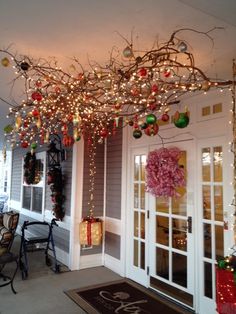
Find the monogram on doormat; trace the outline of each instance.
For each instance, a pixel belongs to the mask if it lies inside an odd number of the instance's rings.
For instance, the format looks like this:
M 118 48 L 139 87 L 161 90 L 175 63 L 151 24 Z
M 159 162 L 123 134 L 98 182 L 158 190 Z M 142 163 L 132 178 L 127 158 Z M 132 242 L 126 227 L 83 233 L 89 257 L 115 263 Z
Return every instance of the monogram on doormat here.
M 101 313 L 104 314 L 110 314 L 114 313 L 116 314 L 129 313 L 138 314 L 142 313 L 151 314 L 157 313 L 174 314 L 179 314 L 180 312 L 168 306 L 150 294 L 143 291 L 135 286 L 131 283 L 126 281 L 117 281 L 119 282 L 106 283 L 106 284 L 89 287 L 78 289 L 70 290 L 65 292 L 68 296 L 89 314 Z

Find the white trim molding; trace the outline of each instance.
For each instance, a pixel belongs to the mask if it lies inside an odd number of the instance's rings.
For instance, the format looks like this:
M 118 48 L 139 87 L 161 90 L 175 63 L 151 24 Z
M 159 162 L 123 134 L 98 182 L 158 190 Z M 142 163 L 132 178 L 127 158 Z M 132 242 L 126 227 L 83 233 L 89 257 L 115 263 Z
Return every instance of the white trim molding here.
M 113 233 L 119 235 L 121 235 L 121 220 L 109 217 L 105 217 L 105 231 Z
M 108 268 L 116 273 L 117 273 L 121 276 L 124 277 L 125 275 L 123 264 L 121 261 L 121 260 L 115 258 L 107 254 L 105 254 L 104 259 L 104 266 Z
M 83 269 L 95 267 L 99 266 L 103 266 L 103 257 L 101 252 L 100 254 L 96 254 L 84 255 L 80 256 L 80 262 L 79 269 Z

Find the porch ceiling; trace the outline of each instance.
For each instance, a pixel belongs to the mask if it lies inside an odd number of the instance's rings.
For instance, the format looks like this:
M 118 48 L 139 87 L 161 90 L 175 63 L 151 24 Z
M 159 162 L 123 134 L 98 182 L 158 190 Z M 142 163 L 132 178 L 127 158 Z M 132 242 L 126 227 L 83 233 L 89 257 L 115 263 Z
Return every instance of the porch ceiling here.
M 208 76 L 226 79 L 232 79 L 232 60 L 235 56 L 236 46 L 235 36 L 236 32 L 236 24 L 235 20 L 236 8 L 236 0 L 197 0 L 145 0 L 118 0 L 83 0 L 43 0 L 39 1 L 33 0 L 9 0 L 0 2 L 0 28 L 1 40 L 0 49 L 4 49 L 11 45 L 11 51 L 36 57 L 55 57 L 62 66 L 70 66 L 70 58 L 76 56 L 84 66 L 88 65 L 88 59 L 94 60 L 103 65 L 108 59 L 111 48 L 115 46 L 122 50 L 126 44 L 122 36 L 130 40 L 132 30 L 134 45 L 138 50 L 145 50 L 151 48 L 156 40 L 163 42 L 169 39 L 172 32 L 180 28 L 190 28 L 205 32 L 215 27 L 224 27 L 222 29 L 212 32 L 211 36 L 214 40 L 214 46 L 209 39 L 196 34 L 186 32 L 181 35 L 189 44 L 197 65 L 205 71 Z M 10 102 L 19 101 L 24 87 L 17 83 L 13 91 L 11 91 L 11 81 L 14 74 L 7 68 L 0 67 L 0 97 Z M 8 111 L 8 105 L 0 100 L 0 146 L 3 140 L 3 128 L 7 123 L 6 115 Z

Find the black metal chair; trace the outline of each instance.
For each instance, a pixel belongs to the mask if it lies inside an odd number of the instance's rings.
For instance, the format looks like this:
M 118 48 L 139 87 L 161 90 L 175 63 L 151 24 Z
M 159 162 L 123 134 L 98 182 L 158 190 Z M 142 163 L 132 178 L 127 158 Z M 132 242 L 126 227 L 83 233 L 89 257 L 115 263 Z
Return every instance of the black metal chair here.
M 52 219 L 51 223 L 46 222 L 34 221 L 33 222 L 25 221 L 21 229 L 22 233 L 21 237 L 20 254 L 20 267 L 22 275 L 22 279 L 27 279 L 28 275 L 29 266 L 27 253 L 37 251 L 44 250 L 45 254 L 45 261 L 47 266 L 52 266 L 51 260 L 48 254 L 49 250 L 52 252 L 53 264 L 52 270 L 56 273 L 60 273 L 60 266 L 57 262 L 54 242 L 52 228 L 57 225 L 55 219 Z M 35 229 L 28 234 L 27 233 L 30 228 Z M 46 244 L 46 248 L 42 248 L 40 244 Z M 32 236 L 35 232 L 35 231 L 39 234 L 36 236 Z M 40 230 L 42 234 L 40 236 Z
M 4 252 L 0 257 L 0 266 L 1 270 L 0 273 L 0 277 L 3 281 L 4 282 L 0 284 L 0 287 L 2 287 L 6 286 L 10 284 L 13 292 L 15 294 L 17 293 L 13 286 L 13 282 L 18 269 L 18 264 L 19 266 L 18 259 L 18 255 L 14 254 L 10 252 Z M 1 272 L 4 267 L 5 267 L 7 264 L 15 262 L 16 264 L 16 266 L 12 276 L 7 275 Z
M 16 294 L 16 292 L 13 286 L 13 282 L 18 268 L 18 255 L 14 254 L 10 251 L 15 237 L 15 232 L 18 224 L 19 218 L 19 213 L 17 212 L 11 211 L 9 212 L 1 213 L 0 216 L 0 277 L 1 281 L 0 283 L 0 287 L 3 287 L 10 284 L 11 286 L 12 291 Z M 3 273 L 4 268 L 7 264 L 15 262 L 16 266 L 11 277 L 9 274 Z

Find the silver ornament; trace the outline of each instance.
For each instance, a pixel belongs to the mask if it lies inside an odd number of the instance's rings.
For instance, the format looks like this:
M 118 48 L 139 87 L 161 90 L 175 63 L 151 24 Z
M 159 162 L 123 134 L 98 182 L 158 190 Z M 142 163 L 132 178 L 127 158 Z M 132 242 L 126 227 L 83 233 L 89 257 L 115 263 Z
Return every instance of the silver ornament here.
M 186 43 L 182 41 L 183 42 L 180 42 L 178 46 L 178 50 L 181 52 L 186 52 L 187 51 L 187 47 L 188 48 Z
M 129 58 L 133 57 L 133 52 L 130 46 L 127 46 L 123 51 L 123 56 L 127 58 Z

